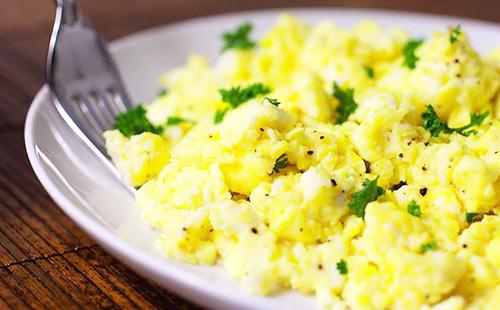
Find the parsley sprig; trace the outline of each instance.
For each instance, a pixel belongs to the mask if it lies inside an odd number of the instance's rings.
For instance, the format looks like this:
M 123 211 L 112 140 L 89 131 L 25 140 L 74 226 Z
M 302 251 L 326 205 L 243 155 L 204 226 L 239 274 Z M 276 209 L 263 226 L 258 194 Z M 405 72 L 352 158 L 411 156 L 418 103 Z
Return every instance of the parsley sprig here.
M 222 101 L 226 102 L 230 104 L 232 108 L 236 108 L 245 102 L 259 95 L 265 95 L 271 92 L 270 88 L 265 85 L 261 83 L 255 83 L 243 88 L 239 86 L 232 87 L 228 89 L 219 89 L 219 92 L 222 98 Z
M 341 259 L 338 263 L 337 261 L 336 267 L 338 271 L 341 275 L 346 275 L 348 273 L 348 269 L 347 264 L 344 259 Z
M 472 223 L 479 220 L 481 219 L 478 217 L 480 214 L 481 213 L 473 212 L 468 212 L 465 214 L 467 223 Z
M 163 132 L 163 128 L 160 126 L 154 126 L 146 117 L 146 111 L 142 105 L 138 105 L 130 110 L 120 114 L 117 116 L 113 128 L 119 130 L 124 136 L 129 137 L 140 134 L 144 132 L 151 132 L 156 134 L 160 134 Z
M 228 89 L 219 89 L 219 92 L 223 101 L 230 104 L 230 108 L 223 109 L 217 110 L 213 120 L 215 124 L 222 122 L 225 115 L 231 108 L 233 109 L 238 107 L 242 104 L 251 99 L 259 95 L 265 95 L 270 93 L 271 89 L 265 85 L 261 83 L 255 83 L 243 88 L 240 86 L 234 86 Z M 271 100 L 269 101 L 274 104 Z
M 358 105 L 354 99 L 354 89 L 350 88 L 342 89 L 335 81 L 333 84 L 333 96 L 339 101 L 339 105 L 336 109 L 337 115 L 336 124 L 340 124 L 346 121 L 351 114 L 357 109 Z
M 416 201 L 415 200 L 411 200 L 408 205 L 407 208 L 408 213 L 412 215 L 413 216 L 417 217 L 421 217 L 421 211 L 420 207 Z
M 216 124 L 221 123 L 225 115 L 229 110 L 228 108 L 224 109 L 218 109 L 215 114 L 214 117 L 214 124 Z
M 381 187 L 377 185 L 377 184 L 379 178 L 378 175 L 375 179 L 371 180 L 367 179 L 362 183 L 363 187 L 361 190 L 352 194 L 352 199 L 347 206 L 353 211 L 355 215 L 359 217 L 364 218 L 365 214 L 365 211 L 367 204 L 378 199 L 378 197 L 384 194 L 385 190 Z
M 221 51 L 223 52 L 229 49 L 240 49 L 242 50 L 251 49 L 256 46 L 256 43 L 249 38 L 250 34 L 253 28 L 252 24 L 248 23 L 242 23 L 236 30 L 232 32 L 227 32 L 223 33 L 223 37 L 224 45 Z
M 281 155 L 276 159 L 273 169 L 273 172 L 278 173 L 289 165 L 288 159 L 286 154 L 285 153 Z
M 363 67 L 363 68 L 368 78 L 373 79 L 375 75 L 374 69 L 371 67 L 367 65 L 366 65 L 364 66 Z
M 417 61 L 419 60 L 415 53 L 416 49 L 423 43 L 423 39 L 414 39 L 410 40 L 404 45 L 403 50 L 404 60 L 403 65 L 411 70 L 415 69 Z
M 185 119 L 180 117 L 174 116 L 170 116 L 167 118 L 166 125 L 167 126 L 173 126 L 178 125 L 182 123 L 188 122 L 189 121 Z
M 477 134 L 477 130 L 470 127 L 482 125 L 481 124 L 489 114 L 489 110 L 481 114 L 473 113 L 470 114 L 470 123 L 462 127 L 456 128 L 450 128 L 445 122 L 440 119 L 432 106 L 428 105 L 425 111 L 421 114 L 422 124 L 423 127 L 430 132 L 433 137 L 438 137 L 442 133 L 450 134 L 454 132 L 464 136 L 468 136 L 472 134 Z
M 276 106 L 278 106 L 282 103 L 278 101 L 278 99 L 266 97 L 263 99 L 266 100 L 270 103 Z
M 420 252 L 423 254 L 429 251 L 432 251 L 437 249 L 437 242 L 434 240 L 427 243 L 422 244 L 420 247 Z
M 458 38 L 461 34 L 461 26 L 459 23 L 458 25 L 451 29 L 450 32 L 449 36 L 450 44 L 454 44 L 458 39 Z

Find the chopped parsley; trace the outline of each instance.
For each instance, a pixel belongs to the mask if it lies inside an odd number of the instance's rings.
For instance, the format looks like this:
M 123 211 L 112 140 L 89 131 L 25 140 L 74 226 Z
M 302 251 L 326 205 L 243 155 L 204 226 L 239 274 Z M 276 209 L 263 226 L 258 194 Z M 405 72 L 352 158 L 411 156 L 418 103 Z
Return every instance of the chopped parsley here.
M 182 123 L 189 122 L 185 119 L 180 117 L 174 116 L 170 116 L 167 118 L 166 125 L 169 126 L 174 126 Z
M 130 110 L 120 114 L 117 116 L 113 128 L 119 130 L 124 136 L 129 137 L 140 134 L 144 132 L 151 132 L 156 134 L 160 134 L 163 132 L 163 128 L 160 126 L 154 126 L 146 117 L 146 111 L 142 105 L 138 105 Z
M 228 89 L 219 89 L 219 92 L 222 98 L 222 101 L 226 102 L 230 104 L 232 108 L 236 108 L 245 102 L 259 95 L 266 95 L 271 91 L 270 88 L 261 83 L 255 83 L 243 88 L 239 86 L 232 87 Z
M 249 38 L 250 34 L 253 28 L 252 24 L 248 23 L 242 23 L 236 30 L 232 32 L 227 32 L 223 33 L 223 37 L 224 45 L 221 51 L 221 53 L 229 49 L 238 49 L 242 50 L 251 49 L 255 47 L 256 43 Z
M 472 134 L 476 134 L 477 130 L 469 128 L 475 126 L 479 126 L 485 119 L 489 114 L 489 110 L 481 114 L 471 113 L 470 118 L 469 124 L 459 128 L 450 128 L 445 122 L 440 119 L 432 106 L 428 105 L 425 111 L 421 114 L 422 124 L 423 127 L 430 132 L 433 137 L 439 136 L 439 134 L 444 133 L 449 134 L 454 132 L 464 136 L 468 136 Z
M 465 214 L 467 223 L 472 223 L 476 221 L 478 221 L 478 220 L 477 216 L 481 214 L 480 213 L 474 212 L 468 212 Z
M 337 261 L 336 267 L 338 271 L 341 275 L 346 275 L 348 273 L 348 269 L 347 264 L 345 261 L 346 260 L 341 259 L 338 263 Z
M 266 100 L 270 103 L 276 106 L 277 106 L 282 103 L 280 102 L 276 99 L 267 97 L 265 97 L 264 100 Z
M 277 173 L 288 166 L 289 164 L 288 159 L 286 154 L 281 154 L 276 160 L 273 168 L 273 172 Z
M 352 194 L 352 200 L 349 202 L 348 207 L 353 210 L 354 214 L 359 217 L 364 218 L 365 214 L 365 211 L 367 204 L 378 199 L 378 197 L 384 194 L 385 190 L 381 187 L 377 185 L 379 177 L 378 177 L 373 180 L 366 179 L 362 184 L 364 188 Z
M 368 78 L 373 79 L 375 74 L 374 73 L 374 69 L 371 67 L 366 65 L 364 66 L 363 67 Z
M 458 39 L 458 38 L 461 34 L 461 26 L 460 24 L 451 29 L 449 36 L 450 44 L 454 44 Z
M 354 90 L 351 88 L 342 89 L 335 81 L 333 84 L 333 95 L 339 102 L 339 106 L 336 108 L 337 116 L 336 124 L 340 124 L 346 121 L 351 114 L 356 110 L 358 106 L 354 99 Z
M 214 119 L 214 124 L 217 124 L 222 122 L 225 115 L 229 110 L 230 109 L 224 109 L 222 110 L 218 109 L 215 114 Z
M 403 50 L 404 59 L 403 66 L 404 66 L 412 70 L 415 69 L 417 61 L 419 60 L 415 53 L 416 49 L 423 43 L 423 39 L 413 39 L 411 40 L 410 40 L 404 45 Z
M 421 215 L 421 211 L 420 207 L 416 201 L 415 200 L 411 200 L 408 205 L 407 208 L 408 213 L 416 217 L 420 217 Z
M 427 243 L 422 244 L 420 247 L 420 251 L 422 254 L 432 250 L 436 250 L 437 248 L 437 242 L 434 240 Z
M 164 88 L 163 88 L 159 90 L 158 91 L 157 95 L 158 97 L 165 96 L 168 92 L 168 90 Z

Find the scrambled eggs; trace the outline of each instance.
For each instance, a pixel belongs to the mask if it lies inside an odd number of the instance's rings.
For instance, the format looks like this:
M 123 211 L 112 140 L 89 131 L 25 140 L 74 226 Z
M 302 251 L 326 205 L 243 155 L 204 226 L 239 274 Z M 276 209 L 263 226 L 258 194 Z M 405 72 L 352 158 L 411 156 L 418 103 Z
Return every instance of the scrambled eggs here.
M 327 20 L 310 27 L 291 15 L 282 15 L 275 26 L 256 44 L 249 42 L 242 48 L 226 48 L 212 67 L 202 56 L 190 56 L 186 66 L 168 72 L 161 79 L 161 84 L 167 91 L 145 107 L 148 122 L 165 128 L 161 134 L 146 132 L 128 137 L 116 129 L 105 133 L 109 154 L 127 182 L 138 188 L 136 200 L 145 220 L 159 232 L 158 247 L 165 255 L 188 263 L 208 265 L 220 264 L 249 291 L 256 294 L 268 295 L 291 289 L 316 296 L 323 307 L 339 309 L 499 309 L 500 299 L 500 49 L 483 58 L 471 48 L 466 34 L 458 27 L 443 30 L 422 41 L 414 41 L 401 29 L 384 30 L 371 21 L 363 22 L 351 29 L 342 29 Z M 265 86 L 259 93 L 231 106 L 219 90 L 235 87 L 242 92 L 255 82 Z M 442 131 L 436 135 L 422 126 L 422 115 L 431 106 L 438 117 L 436 125 Z M 471 113 L 485 113 L 475 127 L 465 127 L 471 119 Z M 359 214 L 352 209 L 353 199 L 366 200 Z M 468 133 L 450 128 L 474 128 Z M 369 199 L 364 196 L 371 187 L 374 191 Z M 340 112 L 345 114 L 345 119 L 339 121 Z M 350 107 L 341 107 L 350 100 Z

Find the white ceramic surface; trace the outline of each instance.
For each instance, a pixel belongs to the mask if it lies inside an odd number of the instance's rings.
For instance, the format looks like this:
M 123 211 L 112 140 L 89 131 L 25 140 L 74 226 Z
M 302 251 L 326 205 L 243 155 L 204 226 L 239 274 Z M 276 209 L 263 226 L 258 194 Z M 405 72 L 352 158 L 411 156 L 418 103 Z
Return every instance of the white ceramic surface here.
M 291 292 L 268 298 L 252 296 L 241 290 L 237 283 L 231 280 L 220 267 L 192 266 L 161 257 L 153 247 L 154 233 L 140 219 L 140 215 L 133 205 L 133 197 L 104 167 L 65 124 L 49 100 L 49 93 L 46 86 L 36 95 L 28 114 L 25 127 L 25 142 L 29 158 L 38 178 L 56 203 L 81 227 L 109 252 L 143 276 L 152 280 L 162 286 L 206 307 L 221 309 L 302 309 L 315 307 L 314 298 Z M 254 38 L 260 37 L 274 22 L 278 13 L 284 11 L 293 13 L 311 24 L 323 19 L 330 19 L 342 26 L 350 26 L 365 18 L 372 19 L 385 26 L 400 26 L 416 37 L 427 37 L 431 31 L 460 23 L 469 34 L 473 45 L 482 53 L 500 45 L 500 25 L 457 18 L 372 10 L 359 10 L 320 8 L 316 9 L 289 9 L 246 12 L 194 19 L 149 30 L 125 37 L 111 44 L 112 50 L 129 92 L 135 101 L 146 102 L 154 97 L 157 90 L 156 81 L 161 73 L 173 67 L 184 63 L 187 55 L 191 53 L 201 53 L 213 61 L 217 55 L 221 45 L 220 34 L 244 21 L 250 21 L 255 25 Z

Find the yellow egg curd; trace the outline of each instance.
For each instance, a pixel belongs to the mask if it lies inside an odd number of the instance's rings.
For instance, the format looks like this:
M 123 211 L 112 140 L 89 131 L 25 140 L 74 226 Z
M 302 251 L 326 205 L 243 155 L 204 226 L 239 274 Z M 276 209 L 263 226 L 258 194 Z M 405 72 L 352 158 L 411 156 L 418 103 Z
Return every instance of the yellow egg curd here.
M 166 73 L 159 82 L 167 91 L 145 107 L 147 121 L 164 128 L 161 133 L 144 132 L 127 136 L 117 129 L 105 132 L 108 152 L 128 183 L 138 188 L 136 201 L 145 221 L 160 233 L 156 245 L 164 255 L 188 263 L 221 266 L 248 291 L 261 295 L 272 295 L 290 289 L 316 296 L 322 307 L 341 309 L 500 309 L 500 49 L 482 57 L 472 49 L 464 29 L 457 27 L 442 30 L 421 41 L 416 40 L 400 29 L 383 29 L 369 20 L 349 29 L 340 28 L 327 20 L 310 27 L 291 15 L 282 15 L 272 29 L 256 44 L 228 46 L 212 66 L 201 56 L 190 56 L 186 65 Z M 483 118 L 468 127 L 473 118 Z

